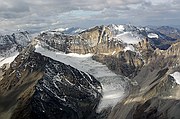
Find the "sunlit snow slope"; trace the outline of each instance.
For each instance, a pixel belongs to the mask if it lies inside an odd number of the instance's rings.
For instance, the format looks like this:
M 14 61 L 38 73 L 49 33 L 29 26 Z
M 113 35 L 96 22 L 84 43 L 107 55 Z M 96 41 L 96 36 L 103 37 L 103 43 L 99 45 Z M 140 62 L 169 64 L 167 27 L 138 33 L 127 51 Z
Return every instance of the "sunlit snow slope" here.
M 3 53 L 5 54 L 0 54 L 0 69 L 4 64 L 9 63 L 10 64 L 13 60 L 14 62 L 14 60 L 17 56 L 19 53 L 18 51 L 12 48 L 13 49 L 11 49 L 6 52 Z
M 87 72 L 95 77 L 100 81 L 103 87 L 103 97 L 97 111 L 99 111 L 106 107 L 111 106 L 115 106 L 117 102 L 121 100 L 125 95 L 124 89 L 125 85 L 125 83 L 122 76 L 119 76 L 114 73 L 108 69 L 105 65 L 103 65 L 100 63 L 93 60 L 92 59 L 92 54 L 81 55 L 73 53 L 67 54 L 66 54 L 62 52 L 57 52 L 51 51 L 40 46 L 41 45 L 36 45 L 36 49 L 35 51 L 49 57 L 53 59 L 64 63 L 72 66 L 80 70 Z
M 169 74 L 175 79 L 176 83 L 180 85 L 180 72 L 174 72 L 173 74 Z
M 134 34 L 130 32 L 126 32 L 122 33 L 115 36 L 117 37 L 113 37 L 116 38 L 125 43 L 130 44 L 136 44 L 141 41 L 144 40 L 136 34 Z

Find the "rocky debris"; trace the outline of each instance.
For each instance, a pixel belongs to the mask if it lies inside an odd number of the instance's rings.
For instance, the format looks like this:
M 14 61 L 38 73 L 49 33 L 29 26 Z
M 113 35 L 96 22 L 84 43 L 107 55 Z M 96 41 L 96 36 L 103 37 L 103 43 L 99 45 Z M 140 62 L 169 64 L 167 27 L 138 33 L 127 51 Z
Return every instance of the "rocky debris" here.
M 180 43 L 176 43 L 171 46 L 167 51 L 157 50 L 155 51 L 157 56 L 156 58 L 151 60 L 147 65 L 143 66 L 141 70 L 135 77 L 130 80 L 136 80 L 138 85 L 132 86 L 131 90 L 130 91 L 130 95 L 121 102 L 118 104 L 116 106 L 110 114 L 108 118 L 111 119 L 118 119 L 116 118 L 125 119 L 169 119 L 173 118 L 174 119 L 179 119 L 179 112 L 180 114 L 179 103 L 180 98 L 179 95 L 179 91 L 180 87 L 173 78 L 170 74 L 176 71 L 180 71 L 180 67 L 179 65 L 180 61 L 179 59 L 180 55 L 179 48 Z
M 34 52 L 34 46 L 30 45 L 17 57 L 13 63 L 11 63 L 10 68 L 6 71 L 2 80 L 0 83 L 0 117 L 2 119 L 7 119 L 7 117 L 14 119 L 55 119 L 59 118 L 68 119 L 78 119 L 87 118 L 92 113 L 94 114 L 97 106 L 101 98 L 101 84 L 91 75 L 78 70 L 70 66 L 41 55 L 41 54 Z

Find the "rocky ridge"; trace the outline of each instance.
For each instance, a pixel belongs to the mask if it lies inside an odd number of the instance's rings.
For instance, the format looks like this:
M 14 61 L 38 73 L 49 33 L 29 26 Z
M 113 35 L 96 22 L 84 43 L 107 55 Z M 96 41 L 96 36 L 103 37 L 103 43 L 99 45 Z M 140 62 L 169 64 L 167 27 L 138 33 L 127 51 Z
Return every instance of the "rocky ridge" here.
M 5 51 L 9 50 L 13 47 L 15 47 L 19 48 L 27 46 L 31 41 L 31 39 L 28 32 L 26 31 L 22 32 L 14 33 L 11 35 L 1 35 L 0 38 L 0 51 L 2 55 L 4 50 Z
M 1 71 L 0 76 L 0 81 L 2 78 L 2 74 L 8 69 L 10 64 L 8 63 L 11 63 L 19 53 L 20 51 L 21 53 L 22 49 L 26 47 L 31 41 L 31 37 L 27 31 L 23 31 L 25 32 L 20 32 L 14 33 L 11 35 L 0 35 L 0 73 Z
M 41 46 L 49 50 L 62 51 L 66 53 L 77 53 L 81 54 L 94 53 L 93 59 L 102 63 L 108 66 L 108 68 L 117 73 L 130 78 L 128 79 L 130 87 L 130 94 L 123 101 L 118 104 L 111 110 L 105 110 L 104 114 L 107 116 L 102 117 L 102 115 L 95 117 L 88 110 L 94 110 L 99 102 L 101 95 L 98 91 L 101 87 L 99 82 L 95 80 L 92 83 L 93 76 L 82 72 L 71 67 L 46 57 L 34 52 L 33 46 L 29 46 L 24 52 L 23 56 L 20 54 L 5 73 L 1 82 L 0 88 L 2 89 L 0 103 L 2 106 L 0 109 L 3 114 L 3 119 L 10 115 L 14 115 L 11 118 L 22 118 L 15 114 L 24 114 L 23 118 L 50 118 L 45 112 L 51 115 L 52 118 L 105 118 L 108 116 L 109 119 L 150 119 L 154 118 L 161 119 L 171 118 L 178 119 L 179 115 L 179 85 L 171 74 L 180 71 L 180 55 L 180 44 L 173 38 L 167 37 L 166 35 L 145 27 L 142 28 L 129 25 L 125 25 L 121 26 L 117 25 L 111 25 L 109 26 L 98 26 L 73 35 L 65 34 L 61 32 L 44 32 L 35 38 L 40 41 Z M 78 94 L 83 92 L 83 95 L 78 95 L 79 97 L 84 96 L 88 98 L 80 101 L 83 102 L 79 104 L 76 99 L 79 98 L 66 88 L 67 85 Z M 7 105 L 3 105 L 5 97 L 14 96 L 18 99 L 18 103 L 7 99 L 7 101 L 12 102 Z M 126 40 L 133 37 L 137 43 L 128 43 Z M 73 103 L 67 103 L 63 101 L 67 98 L 69 100 L 73 99 Z M 47 106 L 54 106 L 57 110 L 48 110 Z M 87 90 L 77 87 L 76 82 L 87 89 Z M 87 105 L 87 100 L 98 100 L 97 102 L 89 101 L 92 103 Z M 71 96 L 63 95 L 58 95 L 65 92 L 66 92 Z M 86 78 L 85 82 L 80 82 L 82 77 Z M 33 106 L 39 108 L 32 111 Z M 69 112 L 73 114 L 71 116 L 67 116 Z M 90 117 L 84 116 L 85 114 L 91 115 Z M 63 73 L 63 77 L 59 77 L 61 73 Z M 53 82 L 61 82 L 58 85 Z M 57 79 L 62 78 L 64 82 Z M 61 105 L 62 109 L 57 109 Z M 18 92 L 21 90 L 26 91 L 24 92 Z M 58 88 L 62 87 L 63 91 Z M 14 89 L 18 94 L 13 92 Z M 27 102 L 27 104 L 21 103 L 22 102 Z M 63 71 L 61 67 L 65 67 Z M 92 86 L 88 87 L 90 83 Z M 10 95 L 14 93 L 16 95 Z M 59 105 L 58 107 L 54 105 Z
M 109 119 L 115 119 L 119 118 L 124 119 L 157 119 L 171 119 L 169 118 L 178 119 L 179 117 L 179 111 L 180 113 L 179 106 L 179 91 L 180 86 L 176 83 L 175 79 L 171 76 L 169 75 L 176 71 L 180 71 L 180 62 L 179 57 L 180 53 L 179 49 L 180 43 L 177 43 L 173 45 L 166 51 L 159 50 L 155 51 L 157 53 L 157 57 L 150 62 L 150 63 L 143 67 L 139 73 L 133 78 L 130 80 L 134 80 L 137 81 L 137 85 L 132 86 L 131 92 L 129 96 L 120 103 L 116 105 L 112 112 L 109 116 Z
M 18 56 L 11 64 L 9 69 L 5 73 L 0 83 L 0 108 L 0 114 L 1 119 L 5 119 L 9 118 L 14 119 L 22 119 L 26 118 L 31 119 L 54 119 L 58 118 L 69 119 L 78 119 L 85 118 L 92 113 L 95 113 L 95 110 L 100 100 L 101 96 L 101 84 L 91 75 L 78 70 L 72 67 L 44 56 L 38 53 L 34 52 L 35 49 L 33 45 L 29 45 L 23 52 L 21 52 Z

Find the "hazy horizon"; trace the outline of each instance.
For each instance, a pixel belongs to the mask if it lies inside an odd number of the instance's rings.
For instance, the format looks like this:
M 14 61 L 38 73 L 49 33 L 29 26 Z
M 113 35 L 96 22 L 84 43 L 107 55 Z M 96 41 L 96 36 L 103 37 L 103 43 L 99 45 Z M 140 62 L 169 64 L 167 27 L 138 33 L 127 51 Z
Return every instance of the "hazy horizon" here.
M 77 0 L 65 0 L 67 1 L 57 0 L 46 1 L 40 0 L 30 0 L 32 1 L 24 0 L 15 0 L 17 1 L 9 0 L 0 0 L 1 4 L 0 5 L 0 25 L 1 27 L 0 32 L 7 32 L 16 31 L 17 29 L 21 29 L 29 31 L 36 32 L 45 30 L 50 29 L 72 27 L 78 27 L 87 28 L 98 25 L 117 24 L 126 24 L 130 23 L 137 26 L 177 26 L 179 29 L 180 11 L 180 1 L 176 0 L 132 0 L 100 0 L 93 0 L 89 1 Z

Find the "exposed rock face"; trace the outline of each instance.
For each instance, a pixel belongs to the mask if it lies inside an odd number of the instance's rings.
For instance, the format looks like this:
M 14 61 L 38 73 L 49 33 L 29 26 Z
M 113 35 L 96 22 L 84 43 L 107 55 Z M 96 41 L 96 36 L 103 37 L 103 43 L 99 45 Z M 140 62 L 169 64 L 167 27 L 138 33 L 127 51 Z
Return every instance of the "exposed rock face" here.
M 160 30 L 156 29 L 154 29 L 146 27 L 138 27 L 128 24 L 130 25 L 110 25 L 108 26 L 111 30 L 113 33 L 113 34 L 117 35 L 125 33 L 128 33 L 132 35 L 132 36 L 142 40 L 147 38 L 150 42 L 153 47 L 158 48 L 164 50 L 168 49 L 171 45 L 172 44 L 176 42 L 178 38 L 172 37 L 166 33 L 164 32 L 160 32 Z M 171 31 L 171 28 L 167 28 L 166 31 Z M 116 28 L 120 26 L 123 28 Z M 154 36 L 151 36 L 152 33 Z M 154 37 L 155 35 L 157 37 Z M 178 30 L 177 28 L 176 31 Z M 176 33 L 178 34 L 177 31 Z M 130 38 L 129 40 L 131 40 Z
M 120 74 L 128 77 L 131 78 L 135 77 L 139 71 L 140 71 L 143 66 L 151 62 L 152 59 L 156 57 L 155 49 L 151 46 L 148 40 L 149 39 L 144 39 L 146 40 L 143 40 L 137 44 L 132 45 L 135 47 L 136 51 L 129 51 L 131 50 L 124 51 L 120 51 L 112 55 L 101 54 L 101 55 L 98 54 L 93 56 L 93 59 L 107 65 L 109 68 L 110 69 L 118 74 Z
M 29 33 L 26 31 L 24 32 L 14 33 L 11 35 L 0 35 L 0 81 L 1 79 L 1 75 L 5 73 L 3 72 L 8 69 L 10 64 L 8 63 L 12 62 L 19 52 L 23 50 L 22 49 L 26 47 L 31 41 L 29 37 L 30 37 Z
M 118 74 L 123 75 L 129 77 L 133 77 L 137 74 L 144 64 L 142 60 L 136 53 L 131 51 L 128 51 L 124 52 L 122 51 L 120 52 L 116 55 L 115 56 L 111 55 L 110 56 L 108 55 L 95 55 L 94 54 L 93 59 L 106 65 L 107 65 L 107 67 Z
M 29 33 L 27 32 L 20 32 L 18 33 L 14 33 L 11 35 L 1 35 L 0 38 L 0 62 L 1 62 L 5 59 L 9 57 L 12 57 L 12 54 L 15 54 L 15 52 L 19 52 L 31 42 L 30 38 L 29 37 Z
M 3 52 L 2 51 L 11 49 L 12 47 L 16 46 L 17 48 L 20 47 L 24 47 L 28 45 L 31 41 L 29 37 L 29 33 L 26 31 L 24 32 L 14 33 L 11 35 L 6 35 L 2 36 L 1 34 L 0 39 L 0 51 L 2 55 Z
M 93 28 L 85 30 L 77 34 L 72 35 L 61 33 L 63 32 L 53 31 L 45 32 L 41 34 L 37 37 L 37 39 L 44 42 L 58 50 L 68 53 L 72 52 L 74 53 L 85 54 L 90 53 L 103 54 L 103 53 L 107 54 L 111 54 L 114 52 L 119 52 L 123 50 L 126 47 L 127 43 L 123 41 L 123 38 L 127 38 L 125 39 L 131 41 L 132 39 L 140 41 L 142 40 L 145 42 L 140 42 L 139 47 L 140 48 L 144 49 L 144 47 L 148 47 L 147 49 L 149 50 L 151 46 L 154 49 L 158 48 L 163 50 L 169 48 L 176 40 L 161 33 L 152 29 L 151 29 L 144 27 L 137 27 L 130 25 L 110 25 L 108 26 L 97 26 Z M 156 37 L 149 37 L 149 34 L 154 34 L 158 36 Z M 145 45 L 146 41 L 147 40 L 149 44 L 148 43 L 149 46 Z M 152 51 L 147 51 L 146 54 L 149 53 Z M 128 36 L 130 35 L 131 37 Z
M 63 34 L 59 32 L 52 32 L 54 33 L 49 32 L 40 34 L 37 38 L 37 39 L 46 43 L 50 46 L 56 49 L 67 53 L 71 52 L 80 54 L 95 53 L 94 60 L 96 60 L 105 64 L 111 69 L 117 73 L 122 74 L 129 77 L 134 77 L 139 71 L 143 65 L 150 63 L 152 59 L 156 57 L 156 53 L 154 53 L 154 51 L 157 47 L 161 49 L 161 46 L 163 47 L 162 49 L 167 49 L 170 45 L 175 39 L 167 37 L 167 36 L 151 29 L 149 29 L 145 27 L 137 27 L 130 25 L 110 25 L 108 26 L 97 26 L 93 28 L 84 31 L 80 33 L 75 35 L 71 35 Z M 115 36 L 119 34 L 123 34 L 126 33 L 130 34 L 138 39 L 143 39 L 137 44 L 132 44 L 136 51 L 130 52 L 132 51 L 124 51 L 124 49 L 127 45 L 127 43 L 125 43 L 120 39 Z M 150 38 L 147 36 L 151 33 L 155 33 L 154 34 L 158 35 L 158 38 Z
M 112 38 L 112 34 L 109 28 L 105 26 L 98 26 L 93 28 L 82 32 L 77 35 L 71 35 L 63 34 L 59 32 L 51 33 L 49 32 L 40 34 L 37 38 L 37 39 L 46 43 L 52 47 L 61 51 L 68 53 L 70 52 L 82 54 L 93 53 L 107 53 L 112 52 L 115 50 L 122 50 L 124 46 L 122 43 L 122 42 Z
M 14 119 L 55 119 L 59 118 L 68 119 L 79 119 L 86 118 L 92 113 L 94 113 L 97 106 L 100 100 L 101 96 L 101 84 L 92 76 L 62 63 L 41 55 L 41 54 L 34 52 L 34 46 L 29 46 L 24 52 L 19 55 L 11 65 L 9 69 L 6 71 L 0 84 L 0 119 L 7 119 L 9 118 Z
M 180 101 L 179 93 L 180 85 L 176 83 L 172 76 L 168 75 L 175 71 L 180 71 L 180 62 L 179 58 L 180 53 L 179 49 L 180 43 L 177 43 L 173 45 L 166 51 L 162 51 L 158 50 L 155 52 L 157 53 L 157 57 L 141 69 L 141 71 L 131 80 L 133 80 L 137 81 L 137 85 L 135 85 L 132 87 L 130 95 L 115 107 L 111 113 L 108 118 L 111 119 L 165 119 L 179 119 L 180 109 L 179 107 L 180 103 L 179 99 Z
M 1 80 L 0 85 L 0 118 L 5 119 L 40 119 L 54 119 L 58 118 L 69 119 L 97 118 L 122 119 L 164 119 L 168 118 L 179 119 L 180 115 L 179 103 L 180 97 L 179 92 L 180 86 L 176 83 L 174 78 L 169 75 L 175 71 L 180 71 L 180 43 L 172 44 L 176 39 L 168 37 L 160 32 L 145 28 L 139 28 L 131 25 L 115 26 L 98 26 L 73 35 L 64 34 L 56 31 L 42 33 L 37 38 L 42 46 L 52 50 L 61 51 L 68 53 L 72 52 L 81 54 L 94 53 L 93 59 L 106 65 L 114 72 L 130 78 L 130 95 L 112 109 L 106 109 L 97 116 L 95 110 L 101 98 L 101 84 L 92 76 L 62 63 L 41 55 L 41 54 L 34 52 L 34 47 L 31 45 L 20 54 L 11 65 L 9 69 L 5 65 L 2 67 L 4 75 L 0 75 Z M 118 34 L 128 33 L 143 40 L 136 44 L 128 44 L 114 37 Z M 15 48 L 20 44 L 18 40 L 12 43 L 7 36 L 5 40 L 9 46 L 15 42 Z M 132 46 L 134 50 L 124 50 L 128 45 Z

